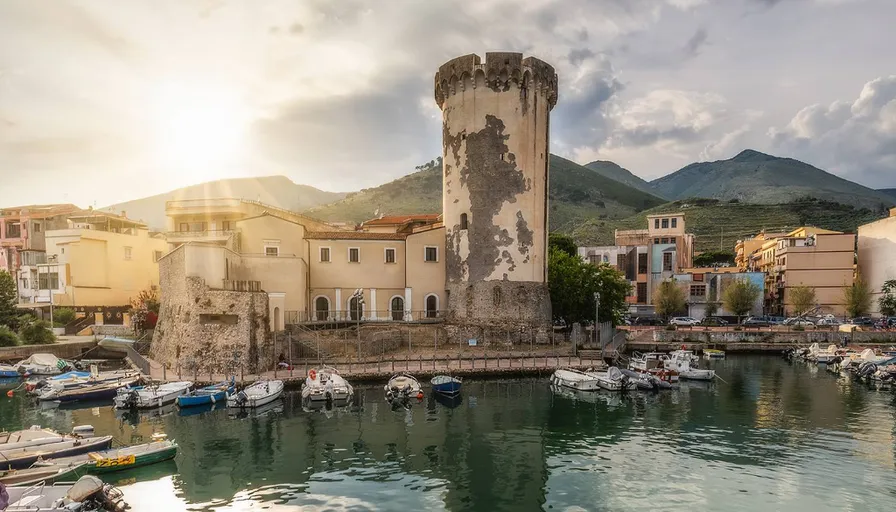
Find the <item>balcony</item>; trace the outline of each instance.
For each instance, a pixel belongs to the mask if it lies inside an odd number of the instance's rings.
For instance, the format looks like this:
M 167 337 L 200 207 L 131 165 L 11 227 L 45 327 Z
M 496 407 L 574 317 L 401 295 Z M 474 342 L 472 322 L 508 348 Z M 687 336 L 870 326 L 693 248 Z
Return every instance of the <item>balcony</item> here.
M 196 241 L 207 242 L 226 242 L 237 233 L 233 230 L 198 230 L 196 231 L 175 231 L 165 233 L 167 241 L 171 243 L 183 243 Z

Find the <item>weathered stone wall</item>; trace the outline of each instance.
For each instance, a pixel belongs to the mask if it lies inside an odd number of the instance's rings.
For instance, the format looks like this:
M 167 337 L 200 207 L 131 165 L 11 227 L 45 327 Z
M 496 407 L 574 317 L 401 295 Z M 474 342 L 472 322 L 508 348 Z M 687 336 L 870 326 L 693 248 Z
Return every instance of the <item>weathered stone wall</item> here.
M 276 361 L 269 326 L 267 293 L 261 292 L 237 292 L 211 289 L 199 278 L 186 276 L 184 252 L 181 247 L 160 261 L 160 280 L 163 291 L 159 319 L 153 338 L 150 354 L 153 359 L 171 367 L 188 371 L 198 367 L 201 372 L 232 373 L 241 371 L 252 373 L 270 369 Z
M 446 230 L 446 271 L 449 318 L 456 323 L 486 323 L 497 321 L 550 326 L 550 303 L 546 290 L 529 286 L 523 297 L 525 303 L 509 310 L 489 305 L 495 289 L 491 282 L 546 283 L 548 161 L 549 157 L 549 113 L 557 99 L 557 75 L 550 65 L 531 57 L 524 59 L 520 53 L 487 53 L 484 64 L 476 54 L 454 59 L 441 66 L 435 77 L 435 98 L 443 113 L 443 213 Z M 470 303 L 489 306 L 470 308 Z

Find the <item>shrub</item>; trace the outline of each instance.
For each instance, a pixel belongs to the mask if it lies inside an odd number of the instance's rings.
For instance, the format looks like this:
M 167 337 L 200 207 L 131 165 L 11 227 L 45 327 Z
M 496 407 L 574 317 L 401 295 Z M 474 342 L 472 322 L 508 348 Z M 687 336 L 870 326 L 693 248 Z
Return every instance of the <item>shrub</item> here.
M 49 326 L 48 322 L 42 320 L 38 320 L 23 328 L 20 333 L 22 341 L 27 345 L 46 344 L 51 344 L 55 342 L 56 338 Z
M 54 319 L 54 323 L 60 323 L 64 326 L 70 323 L 75 319 L 76 315 L 74 310 L 70 308 L 64 307 L 59 308 L 55 308 L 53 313 Z
M 20 343 L 18 337 L 14 331 L 5 326 L 0 325 L 0 347 L 9 347 L 16 346 Z

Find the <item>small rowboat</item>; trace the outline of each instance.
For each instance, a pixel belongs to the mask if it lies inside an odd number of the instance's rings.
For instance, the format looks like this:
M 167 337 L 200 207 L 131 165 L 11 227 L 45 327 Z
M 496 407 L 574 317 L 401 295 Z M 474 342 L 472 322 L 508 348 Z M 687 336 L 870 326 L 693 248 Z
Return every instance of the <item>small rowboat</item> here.
M 0 364 L 0 378 L 18 378 L 22 375 L 17 371 L 15 367 L 8 365 L 4 364 Z
M 418 380 L 414 377 L 408 374 L 395 374 L 384 387 L 387 401 L 391 402 L 398 399 L 402 400 L 406 400 L 411 397 L 415 397 L 419 400 L 423 400 L 423 393 L 422 388 Z
M 431 382 L 433 392 L 451 396 L 460 393 L 462 385 L 462 379 L 459 377 L 454 377 L 446 375 L 439 375 L 432 378 L 430 382 Z
M 84 474 L 103 474 L 136 468 L 172 459 L 176 456 L 178 446 L 174 441 L 162 440 L 139 445 L 88 453 L 82 455 L 49 461 L 46 465 L 82 467 Z M 42 465 L 44 462 L 39 462 L 35 465 Z
M 133 408 L 139 408 L 141 409 L 161 407 L 168 404 L 173 404 L 177 397 L 188 394 L 192 387 L 193 383 L 189 381 L 173 382 L 163 384 L 156 386 L 145 386 L 130 388 L 121 388 L 114 399 L 116 408 L 122 409 Z
M 0 483 L 9 486 L 15 485 L 20 486 L 24 486 L 33 485 L 42 482 L 50 483 L 71 477 L 75 477 L 84 474 L 80 471 L 84 465 L 83 462 L 79 464 L 50 464 L 24 469 L 16 469 L 4 471 L 0 471 Z
M 713 349 L 703 349 L 703 355 L 705 359 L 725 359 L 725 352 L 721 350 Z
M 283 382 L 279 380 L 272 380 L 268 381 L 258 381 L 241 391 L 227 394 L 227 406 L 233 408 L 252 408 L 261 406 L 272 402 L 278 399 L 282 393 L 284 388 Z
M 83 439 L 68 439 L 61 442 L 17 449 L 0 451 L 0 466 L 16 469 L 29 467 L 39 459 L 50 459 L 63 458 L 109 448 L 112 441 L 112 436 L 105 436 Z
M 186 395 L 177 397 L 176 402 L 178 406 L 182 408 L 214 404 L 222 401 L 226 401 L 227 395 L 234 392 L 234 383 L 232 379 L 231 382 L 222 382 L 218 384 L 201 388 Z

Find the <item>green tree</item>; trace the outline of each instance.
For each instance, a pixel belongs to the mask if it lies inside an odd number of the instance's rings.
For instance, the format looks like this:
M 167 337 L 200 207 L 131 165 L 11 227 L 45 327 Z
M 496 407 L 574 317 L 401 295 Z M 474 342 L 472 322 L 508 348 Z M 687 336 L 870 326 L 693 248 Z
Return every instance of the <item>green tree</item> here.
M 18 294 L 15 280 L 11 274 L 4 270 L 0 270 L 0 324 L 14 330 L 19 327 L 18 320 L 19 311 L 17 310 Z
M 20 343 L 18 337 L 15 332 L 10 329 L 6 326 L 0 325 L 0 347 L 7 347 L 16 346 Z
M 48 322 L 41 320 L 37 320 L 24 327 L 20 333 L 22 341 L 27 345 L 44 344 L 50 344 L 55 342 L 56 338 L 51 329 Z
M 882 295 L 878 300 L 878 304 L 881 314 L 887 316 L 896 316 L 896 280 L 886 280 L 881 288 Z
M 711 317 L 715 316 L 718 312 L 719 306 L 716 287 L 710 286 L 707 303 L 705 308 L 706 316 Z
M 54 309 L 54 322 L 60 325 L 60 326 L 64 326 L 71 322 L 75 319 L 76 315 L 75 311 L 73 309 L 66 307 L 60 307 Z
M 548 276 L 554 321 L 562 321 L 569 325 L 576 322 L 585 323 L 593 321 L 595 312 L 595 293 L 600 293 L 600 307 L 598 313 L 601 321 L 611 320 L 616 324 L 620 323 L 627 308 L 625 300 L 630 291 L 630 286 L 623 274 L 607 264 L 595 265 L 587 263 L 577 256 L 574 250 L 572 255 L 556 246 L 552 246 L 549 253 Z
M 792 306 L 794 315 L 801 316 L 808 312 L 816 306 L 817 301 L 815 289 L 807 286 L 797 286 L 790 289 L 790 302 Z
M 653 303 L 656 310 L 656 314 L 666 319 L 670 316 L 685 310 L 686 306 L 686 297 L 684 289 L 677 282 L 673 277 L 673 279 L 662 281 L 654 291 L 653 296 Z
M 549 247 L 553 248 L 557 248 L 571 256 L 577 256 L 577 251 L 578 247 L 572 237 L 564 234 L 554 233 L 549 234 Z
M 693 264 L 696 267 L 711 267 L 729 265 L 733 265 L 735 261 L 735 256 L 733 252 L 727 251 L 706 251 L 694 257 Z
M 758 285 L 747 279 L 736 279 L 726 287 L 723 293 L 723 303 L 726 308 L 737 316 L 739 320 L 750 312 L 759 298 L 761 291 Z
M 867 282 L 860 276 L 856 278 L 853 284 L 844 290 L 843 303 L 848 314 L 851 318 L 859 317 L 865 314 L 870 310 L 872 301 L 871 290 Z

